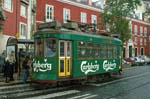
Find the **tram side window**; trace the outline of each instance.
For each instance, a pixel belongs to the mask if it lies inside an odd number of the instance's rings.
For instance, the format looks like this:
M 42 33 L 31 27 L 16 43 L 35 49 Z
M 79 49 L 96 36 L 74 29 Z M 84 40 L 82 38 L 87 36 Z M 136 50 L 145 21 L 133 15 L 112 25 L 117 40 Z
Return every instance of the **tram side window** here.
M 86 47 L 86 43 L 82 41 L 79 41 L 78 44 L 78 56 L 81 60 L 81 58 L 86 58 L 86 52 L 87 54 Z
M 44 39 L 35 39 L 35 56 L 43 56 L 43 52 L 42 54 L 43 50 L 43 48 L 42 44 L 43 46 L 42 41 Z
M 116 52 L 117 54 L 117 50 L 116 46 L 113 46 L 113 53 L 112 51 L 113 55 L 113 58 L 116 59 L 117 57 Z
M 113 46 L 112 51 L 112 55 L 113 59 L 116 59 L 115 50 L 116 52 L 115 46 Z
M 44 41 L 45 45 L 45 56 L 48 57 L 52 57 L 56 55 L 56 40 L 54 39 L 49 38 L 45 39 L 45 43 Z
M 118 57 L 118 47 L 116 45 L 115 50 L 115 57 L 118 58 L 117 55 Z
M 120 50 L 120 46 L 117 46 L 116 56 L 117 54 L 117 56 L 115 57 L 120 58 L 120 53 L 121 55 Z
M 98 44 L 94 44 L 94 53 L 95 59 L 99 59 L 100 58 L 100 54 L 99 51 L 100 53 L 99 49 L 100 50 L 99 46 L 101 45 Z
M 108 45 L 108 53 L 107 57 L 108 59 L 112 59 L 112 46 L 110 45 Z
M 105 59 L 105 55 L 106 51 L 105 46 L 106 45 L 102 44 L 101 51 L 101 55 L 102 59 Z
M 64 52 L 65 48 L 64 42 L 61 42 L 60 45 L 60 51 L 59 55 L 63 57 L 64 55 L 65 57 L 65 52 L 64 54 L 65 50 Z
M 105 45 L 103 46 L 104 50 L 103 48 L 104 55 L 103 53 L 103 59 L 107 59 L 107 53 L 108 55 L 107 51 L 108 53 L 107 46 Z
M 94 58 L 93 51 L 93 46 L 94 44 L 90 42 L 88 42 L 87 45 L 87 58 L 93 59 Z

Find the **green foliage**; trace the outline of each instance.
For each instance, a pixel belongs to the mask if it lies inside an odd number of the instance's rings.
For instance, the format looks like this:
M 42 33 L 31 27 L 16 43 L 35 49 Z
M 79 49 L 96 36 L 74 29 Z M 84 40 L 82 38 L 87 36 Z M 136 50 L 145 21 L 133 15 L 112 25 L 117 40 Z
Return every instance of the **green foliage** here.
M 150 18 L 147 16 L 150 16 L 150 8 L 147 8 L 145 12 L 143 14 L 144 17 L 148 17 L 147 18 L 150 23 Z
M 110 33 L 113 34 L 120 34 L 120 39 L 124 42 L 128 40 L 129 38 L 130 40 L 131 34 L 130 26 L 129 24 L 129 20 L 128 20 L 125 18 L 133 14 L 134 13 L 134 9 L 135 9 L 141 4 L 141 0 L 107 0 L 106 3 L 106 7 L 104 9 L 104 13 L 102 14 L 102 18 L 103 24 L 109 24 Z

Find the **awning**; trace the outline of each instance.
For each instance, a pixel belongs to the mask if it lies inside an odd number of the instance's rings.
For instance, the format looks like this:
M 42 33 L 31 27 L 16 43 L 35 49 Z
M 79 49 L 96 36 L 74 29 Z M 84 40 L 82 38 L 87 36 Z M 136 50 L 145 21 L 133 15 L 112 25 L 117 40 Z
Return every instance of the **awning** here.
M 7 45 L 11 45 L 24 44 L 34 44 L 34 40 L 28 39 L 18 39 L 10 37 L 9 38 L 7 41 Z
M 34 44 L 34 41 L 30 39 L 17 39 L 19 45 L 20 44 Z

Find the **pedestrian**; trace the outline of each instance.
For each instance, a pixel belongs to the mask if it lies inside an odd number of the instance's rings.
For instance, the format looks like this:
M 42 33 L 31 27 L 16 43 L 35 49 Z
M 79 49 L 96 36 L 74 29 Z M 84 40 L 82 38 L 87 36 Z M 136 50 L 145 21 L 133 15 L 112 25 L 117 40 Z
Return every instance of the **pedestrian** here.
M 30 57 L 26 56 L 23 62 L 22 67 L 22 78 L 24 85 L 26 83 L 29 75 L 30 64 L 29 63 L 29 58 Z
M 7 56 L 5 60 L 4 71 L 5 81 L 7 84 L 10 80 L 10 76 L 11 74 L 10 73 L 11 69 L 9 61 L 9 58 Z M 8 80 L 8 78 L 9 78 L 9 79 Z
M 4 70 L 5 58 L 6 58 L 5 55 L 5 51 L 4 50 L 0 56 L 0 72 L 2 72 L 3 74 Z
M 13 78 L 14 72 L 15 62 L 16 62 L 14 50 L 13 52 L 12 50 L 9 56 L 10 69 L 10 76 L 11 74 L 10 79 L 12 81 L 14 81 L 14 76 Z

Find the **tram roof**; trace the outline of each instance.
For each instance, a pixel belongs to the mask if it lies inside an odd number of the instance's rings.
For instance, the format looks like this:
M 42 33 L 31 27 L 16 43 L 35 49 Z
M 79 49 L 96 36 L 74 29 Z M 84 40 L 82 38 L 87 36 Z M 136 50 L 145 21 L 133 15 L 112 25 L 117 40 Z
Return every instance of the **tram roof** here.
M 71 34 L 76 35 L 90 37 L 98 38 L 109 39 L 109 40 L 112 39 L 110 40 L 122 41 L 120 39 L 108 36 L 100 35 L 93 32 L 84 32 L 77 30 L 79 31 L 67 29 L 66 28 L 62 28 L 60 29 L 43 29 L 36 32 L 35 35 L 44 34 L 42 33 L 47 34 L 66 34 L 73 35 Z

